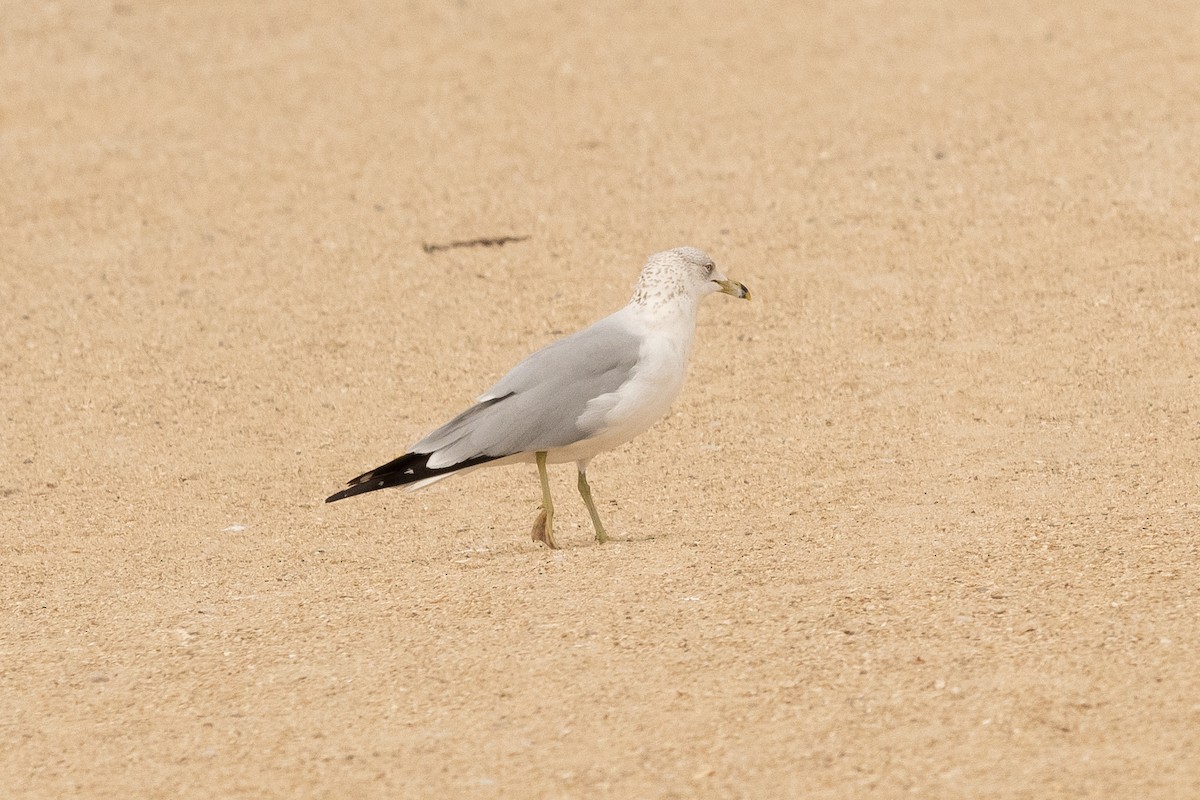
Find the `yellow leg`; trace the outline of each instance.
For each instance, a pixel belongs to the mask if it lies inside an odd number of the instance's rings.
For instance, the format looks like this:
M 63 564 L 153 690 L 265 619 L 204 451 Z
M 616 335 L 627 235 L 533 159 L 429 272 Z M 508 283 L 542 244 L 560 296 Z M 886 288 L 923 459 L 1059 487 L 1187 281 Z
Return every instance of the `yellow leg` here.
M 553 505 L 551 497 L 546 466 L 547 453 L 543 451 L 536 453 L 536 462 L 538 467 L 543 497 L 542 509 L 534 524 L 532 531 L 532 541 L 542 541 L 551 549 L 559 549 L 554 537 L 552 524 L 553 514 Z
M 578 480 L 578 489 L 588 509 L 595 530 L 597 542 L 602 543 L 608 542 L 608 537 L 601 522 L 593 500 L 588 482 L 584 471 L 580 470 Z

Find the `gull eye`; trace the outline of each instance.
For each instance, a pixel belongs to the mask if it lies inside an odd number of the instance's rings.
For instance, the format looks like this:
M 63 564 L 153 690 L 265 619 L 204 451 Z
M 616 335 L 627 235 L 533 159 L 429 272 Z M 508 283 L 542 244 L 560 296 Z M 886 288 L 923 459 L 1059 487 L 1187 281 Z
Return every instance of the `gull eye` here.
M 715 269 L 715 264 L 711 262 L 705 265 L 705 275 L 711 277 Z

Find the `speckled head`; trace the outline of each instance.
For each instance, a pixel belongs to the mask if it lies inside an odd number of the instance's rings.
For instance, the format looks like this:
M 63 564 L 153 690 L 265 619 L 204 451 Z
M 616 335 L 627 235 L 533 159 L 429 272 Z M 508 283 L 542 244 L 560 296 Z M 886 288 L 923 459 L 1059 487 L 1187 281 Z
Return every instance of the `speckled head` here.
M 739 298 L 750 299 L 750 292 L 744 285 L 727 279 L 716 267 L 715 262 L 703 251 L 694 247 L 679 247 L 650 256 L 639 277 L 632 300 L 633 304 L 648 308 L 681 301 L 693 306 L 700 298 L 715 292 L 722 292 Z

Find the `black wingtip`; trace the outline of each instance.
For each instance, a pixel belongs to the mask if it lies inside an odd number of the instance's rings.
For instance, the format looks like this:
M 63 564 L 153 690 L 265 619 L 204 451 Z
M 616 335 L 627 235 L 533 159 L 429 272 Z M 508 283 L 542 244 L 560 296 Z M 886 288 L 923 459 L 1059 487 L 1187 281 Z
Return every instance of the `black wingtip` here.
M 346 488 L 331 495 L 324 500 L 326 504 L 335 502 L 353 496 L 377 490 L 398 484 L 394 482 L 390 482 L 385 478 L 379 476 L 372 479 L 364 480 L 356 479 Z M 373 473 L 367 473 L 369 477 Z
M 469 459 L 454 465 L 438 468 L 428 468 L 429 454 L 408 453 L 388 463 L 360 475 L 350 481 L 347 487 L 327 497 L 325 503 L 332 503 L 350 497 L 394 486 L 406 485 L 435 476 L 456 472 L 499 458 L 494 456 L 482 456 Z

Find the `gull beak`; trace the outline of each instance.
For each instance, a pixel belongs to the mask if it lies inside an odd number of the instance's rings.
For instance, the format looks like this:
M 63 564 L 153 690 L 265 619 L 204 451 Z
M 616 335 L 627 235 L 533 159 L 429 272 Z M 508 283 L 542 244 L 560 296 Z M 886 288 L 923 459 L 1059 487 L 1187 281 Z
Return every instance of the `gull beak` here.
M 720 292 L 730 295 L 736 298 L 750 300 L 752 295 L 745 285 L 728 279 L 713 280 L 720 288 Z

